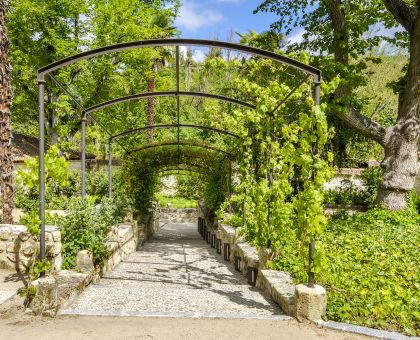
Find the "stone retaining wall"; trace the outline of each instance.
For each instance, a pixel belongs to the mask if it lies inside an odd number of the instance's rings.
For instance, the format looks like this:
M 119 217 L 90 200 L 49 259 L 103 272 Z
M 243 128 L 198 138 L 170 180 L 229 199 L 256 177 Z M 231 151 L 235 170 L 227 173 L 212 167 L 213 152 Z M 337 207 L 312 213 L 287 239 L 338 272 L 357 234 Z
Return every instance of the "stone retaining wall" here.
M 160 219 L 162 222 L 171 223 L 195 223 L 197 220 L 198 215 L 197 210 L 196 208 L 186 208 L 182 209 L 172 208 L 160 208 Z
M 67 301 L 72 301 L 75 296 L 81 292 L 93 281 L 97 280 L 100 276 L 116 267 L 120 262 L 125 260 L 131 252 L 136 250 L 141 237 L 145 235 L 145 226 L 139 227 L 137 221 L 132 221 L 121 224 L 112 228 L 108 236 L 107 246 L 110 251 L 109 256 L 101 268 L 95 268 L 93 264 L 91 255 L 85 250 L 80 251 L 77 255 L 75 270 L 68 270 L 54 271 L 48 276 L 44 277 L 32 282 L 32 284 L 38 292 L 30 303 L 29 308 L 32 313 L 36 315 L 55 316 L 58 310 L 61 306 L 65 305 Z
M 286 314 L 295 317 L 301 321 L 305 320 L 318 321 L 325 315 L 326 307 L 326 292 L 324 288 L 317 285 L 313 288 L 310 288 L 305 285 L 294 285 L 290 274 L 286 272 L 264 269 L 265 264 L 270 256 L 271 251 L 263 248 L 258 250 L 254 247 L 243 240 L 239 235 L 238 229 L 215 222 L 208 224 L 207 213 L 199 203 L 198 222 L 198 229 L 204 239 L 214 247 L 213 243 L 208 240 L 216 239 L 215 246 L 218 253 L 222 255 L 224 259 L 234 265 L 235 269 L 243 273 L 248 279 L 248 283 L 255 286 L 268 294 L 281 308 Z
M 36 249 L 39 249 L 39 238 L 30 234 L 27 230 L 26 226 L 20 225 L 0 224 L 0 269 L 11 269 L 23 273 L 27 273 L 34 260 L 35 255 L 34 253 Z M 62 261 L 61 254 L 61 234 L 59 228 L 52 226 L 46 226 L 46 252 L 47 258 L 53 262 L 55 270 L 60 270 Z

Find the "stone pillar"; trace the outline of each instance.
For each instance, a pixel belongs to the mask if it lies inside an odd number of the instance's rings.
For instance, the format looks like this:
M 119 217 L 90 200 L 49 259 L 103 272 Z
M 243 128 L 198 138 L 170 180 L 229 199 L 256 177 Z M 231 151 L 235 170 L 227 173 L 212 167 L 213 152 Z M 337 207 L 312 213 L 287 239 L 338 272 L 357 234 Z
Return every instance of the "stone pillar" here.
M 322 316 L 324 316 L 326 312 L 327 297 L 325 288 L 319 285 L 315 285 L 312 289 L 306 285 L 300 284 L 295 287 L 296 318 L 300 321 L 308 320 L 316 322 L 322 320 Z

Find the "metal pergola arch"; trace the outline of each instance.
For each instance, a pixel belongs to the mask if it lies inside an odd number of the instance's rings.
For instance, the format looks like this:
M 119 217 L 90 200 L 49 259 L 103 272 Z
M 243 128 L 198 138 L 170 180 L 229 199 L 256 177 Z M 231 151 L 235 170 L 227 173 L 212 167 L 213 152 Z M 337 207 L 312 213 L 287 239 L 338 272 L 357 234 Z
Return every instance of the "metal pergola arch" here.
M 79 61 L 114 52 L 124 51 L 139 48 L 144 48 L 168 46 L 176 46 L 176 85 L 175 96 L 177 100 L 177 109 L 178 115 L 177 124 L 180 125 L 179 109 L 180 103 L 179 98 L 182 94 L 179 90 L 179 62 L 180 46 L 191 46 L 216 47 L 235 51 L 265 58 L 273 60 L 289 66 L 306 73 L 306 79 L 309 75 L 313 76 L 315 105 L 319 105 L 320 101 L 320 95 L 321 73 L 319 69 L 282 55 L 252 47 L 231 43 L 218 41 L 194 39 L 152 39 L 150 40 L 136 41 L 106 46 L 94 49 L 77 54 L 52 63 L 43 67 L 38 70 L 38 97 L 39 105 L 38 109 L 39 113 L 39 176 L 40 198 L 40 218 L 41 222 L 40 243 L 40 255 L 41 259 L 45 258 L 45 193 L 44 162 L 45 144 L 44 137 L 45 133 L 44 128 L 44 114 L 45 105 L 44 101 L 45 77 L 48 76 L 65 92 L 69 95 L 82 112 L 81 126 L 82 134 L 82 199 L 84 199 L 85 186 L 86 156 L 86 123 L 88 115 L 107 133 L 111 136 L 109 132 L 92 114 L 93 111 L 87 112 L 72 93 L 54 77 L 53 72 L 60 69 L 65 66 L 73 64 Z M 312 240 L 310 250 L 310 263 L 311 263 L 314 245 Z M 230 97 L 229 102 L 237 101 L 238 100 Z M 216 99 L 228 101 L 226 98 L 212 98 Z M 309 281 L 312 287 L 314 283 L 312 278 Z M 288 99 L 289 93 L 281 103 Z M 179 140 L 179 128 L 178 130 L 178 142 Z M 292 93 L 297 87 L 290 92 Z M 252 105 L 252 104 L 241 102 L 247 104 Z
M 178 145 L 178 154 L 179 152 L 179 146 L 182 145 L 189 145 L 184 142 L 183 144 L 179 138 L 179 128 L 188 128 L 204 130 L 213 132 L 239 139 L 241 139 L 241 137 L 227 130 L 218 129 L 213 127 L 196 125 L 190 124 L 162 124 L 160 125 L 148 125 L 141 127 L 125 131 L 119 134 L 113 135 L 109 137 L 108 152 L 108 186 L 109 198 L 112 198 L 112 144 L 114 140 L 132 134 L 136 134 L 143 131 L 151 129 L 178 128 L 178 137 L 177 142 L 165 142 L 159 145 L 151 144 L 146 144 L 136 149 L 125 152 L 128 154 L 150 148 L 155 147 L 161 146 Z M 189 144 L 191 146 L 200 147 L 215 151 L 225 153 L 223 154 L 231 156 L 231 154 L 225 151 L 216 148 L 201 144 L 197 144 L 193 145 Z M 230 189 L 230 183 L 229 185 L 229 191 Z
M 159 125 L 148 125 L 137 128 L 131 129 L 115 135 L 110 136 L 109 139 L 111 142 L 115 139 L 123 137 L 131 134 L 135 134 L 149 129 L 155 129 L 176 128 L 187 128 L 205 130 L 229 136 L 234 138 L 241 139 L 240 136 L 228 130 L 224 130 L 216 128 L 210 126 L 206 126 L 191 124 L 161 124 Z
M 180 140 L 182 141 L 165 141 L 157 143 L 150 144 L 146 144 L 134 149 L 128 151 L 127 154 L 130 154 L 134 152 L 145 150 L 150 148 L 168 146 L 173 146 L 177 145 L 184 146 L 198 147 L 225 154 L 228 157 L 232 157 L 232 153 L 226 151 L 203 143 L 196 143 L 193 141 L 184 141 Z
M 252 109 L 256 109 L 256 106 L 250 103 L 246 102 L 236 99 L 220 95 L 212 94 L 203 92 L 199 92 L 173 91 L 161 91 L 159 92 L 151 92 L 141 93 L 125 96 L 120 97 L 86 108 L 86 113 L 89 114 L 116 104 L 154 97 L 175 97 L 179 96 L 194 97 L 202 97 L 212 99 L 214 99 L 225 102 L 238 105 Z
M 197 147 L 202 148 L 223 154 L 225 159 L 227 159 L 229 167 L 228 176 L 228 180 L 227 185 L 229 193 L 231 193 L 231 187 L 232 165 L 232 154 L 224 150 L 217 148 L 204 144 L 196 143 L 189 141 L 165 141 L 160 143 L 146 144 L 141 146 L 135 149 L 128 151 L 126 154 L 130 155 L 134 152 L 140 152 L 152 148 L 156 148 L 170 146 L 178 146 L 178 155 L 179 153 L 179 146 L 187 146 L 193 148 Z M 112 198 L 112 158 L 110 158 L 108 165 L 108 184 L 109 198 Z M 194 158 L 201 158 L 199 157 L 189 157 Z M 183 157 L 188 157 L 184 155 Z

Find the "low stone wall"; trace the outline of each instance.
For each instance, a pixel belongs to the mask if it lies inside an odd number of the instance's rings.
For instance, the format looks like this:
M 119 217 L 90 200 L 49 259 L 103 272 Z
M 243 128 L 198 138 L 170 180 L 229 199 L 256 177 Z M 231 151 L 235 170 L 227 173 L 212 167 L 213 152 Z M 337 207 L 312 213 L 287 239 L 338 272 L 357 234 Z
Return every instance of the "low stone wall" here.
M 281 308 L 286 314 L 295 317 L 301 321 L 305 320 L 318 321 L 325 315 L 326 307 L 326 292 L 324 288 L 317 285 L 313 288 L 310 288 L 305 285 L 294 285 L 290 274 L 286 272 L 264 269 L 265 264 L 270 256 L 270 250 L 262 248 L 259 251 L 241 238 L 237 229 L 216 222 L 211 225 L 207 225 L 206 212 L 199 206 L 198 230 L 206 241 L 216 248 L 217 252 L 222 255 L 225 260 L 233 264 L 236 270 L 242 272 L 248 279 L 248 283 L 255 286 L 268 294 Z M 209 241 L 215 239 L 215 242 Z
M 101 269 L 101 275 L 107 272 L 112 270 L 121 262 L 128 258 L 131 253 L 137 250 L 139 239 L 145 239 L 145 232 L 144 227 L 139 227 L 137 221 L 132 221 L 134 222 L 121 224 L 113 228 L 108 235 L 108 240 L 107 244 L 110 254 L 108 258 L 104 263 Z
M 18 224 L 20 223 L 20 219 L 24 216 L 25 213 L 24 210 L 16 208 L 15 207 L 12 211 L 13 224 Z M 66 211 L 62 210 L 48 210 L 48 213 L 52 216 L 56 215 L 57 216 L 64 216 L 66 215 Z M 0 221 L 2 218 L 2 212 L 0 208 Z
M 197 220 L 198 215 L 197 210 L 196 208 L 186 208 L 182 209 L 172 208 L 160 208 L 160 219 L 162 222 L 171 223 L 195 223 Z
M 31 283 L 36 288 L 37 293 L 30 303 L 29 309 L 34 315 L 55 316 L 58 310 L 68 301 L 72 301 L 75 296 L 81 292 L 93 281 L 97 280 L 100 276 L 116 267 L 120 262 L 125 260 L 132 252 L 136 250 L 140 239 L 145 236 L 146 233 L 144 225 L 139 227 L 137 221 L 131 221 L 115 226 L 108 235 L 107 245 L 110 252 L 109 256 L 101 268 L 95 268 L 93 264 L 91 255 L 86 250 L 80 251 L 77 255 L 76 266 L 75 270 L 69 270 L 53 271 L 49 276 L 41 278 Z
M 0 224 L 0 269 L 11 269 L 23 273 L 27 273 L 34 260 L 35 255 L 34 253 L 36 249 L 39 249 L 39 238 L 30 234 L 27 230 L 26 226 L 19 225 Z M 46 254 L 48 259 L 54 263 L 54 270 L 60 270 L 62 261 L 61 254 L 61 234 L 59 228 L 54 226 L 46 226 Z

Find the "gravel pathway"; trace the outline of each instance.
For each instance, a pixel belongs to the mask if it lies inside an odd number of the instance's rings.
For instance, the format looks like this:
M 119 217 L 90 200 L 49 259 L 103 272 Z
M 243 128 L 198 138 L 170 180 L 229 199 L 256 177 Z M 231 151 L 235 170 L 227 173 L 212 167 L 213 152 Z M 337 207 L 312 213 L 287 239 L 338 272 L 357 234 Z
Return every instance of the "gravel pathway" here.
M 24 277 L 20 275 L 13 271 L 9 271 L 0 269 L 0 305 L 8 300 L 16 294 L 19 288 L 23 287 L 26 281 Z
M 138 251 L 131 254 L 129 258 L 103 277 L 99 283 L 91 285 L 67 308 L 61 311 L 61 315 L 106 315 L 194 317 L 249 318 L 272 319 L 289 319 L 282 312 L 277 305 L 255 288 L 248 285 L 244 276 L 234 270 L 233 266 L 225 262 L 198 234 L 196 224 L 167 224 L 156 234 L 154 238 Z

